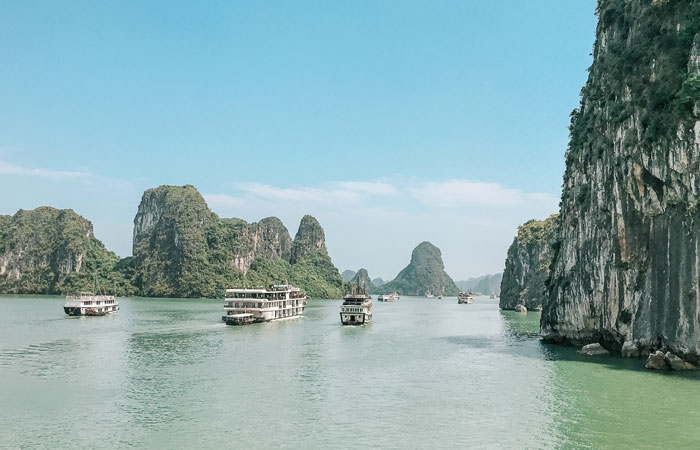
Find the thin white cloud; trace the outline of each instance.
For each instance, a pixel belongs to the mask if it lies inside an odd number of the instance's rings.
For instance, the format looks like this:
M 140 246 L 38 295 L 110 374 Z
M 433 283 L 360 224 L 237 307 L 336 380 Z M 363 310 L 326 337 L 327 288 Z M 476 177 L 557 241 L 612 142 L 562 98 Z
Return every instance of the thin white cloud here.
M 236 189 L 244 195 L 269 202 L 285 202 L 343 206 L 360 204 L 373 197 L 379 197 L 395 195 L 397 191 L 395 187 L 387 183 L 379 182 L 347 181 L 327 184 L 322 186 L 292 187 L 282 188 L 260 183 L 241 183 L 236 185 Z
M 39 168 L 31 168 L 20 166 L 3 161 L 0 161 L 0 174 L 8 175 L 37 177 L 41 178 L 62 179 L 85 179 L 92 176 L 89 172 L 83 171 L 74 171 L 58 170 Z
M 204 194 L 203 196 L 210 208 L 230 208 L 239 207 L 245 204 L 244 200 L 240 198 L 225 194 Z
M 347 181 L 335 183 L 338 188 L 374 195 L 389 196 L 397 195 L 397 191 L 396 187 L 389 183 L 377 181 L 372 182 L 360 181 Z
M 403 184 L 393 184 L 377 181 L 344 181 L 315 186 L 287 187 L 278 187 L 262 183 L 239 183 L 234 185 L 234 191 L 230 194 L 217 193 L 204 195 L 206 200 L 214 207 L 220 206 L 224 208 L 239 207 L 260 201 L 272 204 L 336 207 L 340 209 L 355 208 L 365 208 L 408 205 L 447 209 L 475 206 L 504 210 L 528 208 L 545 209 L 555 209 L 559 198 L 549 193 L 526 192 L 518 189 L 507 188 L 497 183 L 454 179 L 437 182 L 414 182 L 409 185 Z
M 61 170 L 21 166 L 19 165 L 0 160 L 0 175 L 5 175 L 21 177 L 28 177 L 48 179 L 70 182 L 76 182 L 86 184 L 94 185 L 98 184 L 112 188 L 129 189 L 133 188 L 132 182 L 123 178 L 113 177 L 102 174 L 98 175 L 91 171 L 83 169 L 79 170 Z
M 556 205 L 558 200 L 554 195 L 546 193 L 530 193 L 516 189 L 506 188 L 496 183 L 471 181 L 467 180 L 449 180 L 440 182 L 428 182 L 409 189 L 409 192 L 413 198 L 428 206 L 447 208 L 472 205 L 502 208 L 518 207 L 524 204 L 533 204 L 542 203 L 548 205 Z

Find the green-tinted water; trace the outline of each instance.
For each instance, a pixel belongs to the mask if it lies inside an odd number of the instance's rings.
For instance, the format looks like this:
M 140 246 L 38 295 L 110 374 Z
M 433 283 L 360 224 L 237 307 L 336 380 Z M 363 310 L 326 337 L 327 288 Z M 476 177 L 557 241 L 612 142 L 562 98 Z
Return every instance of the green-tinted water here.
M 402 298 L 396 303 L 374 303 L 374 323 L 358 329 L 339 325 L 339 301 L 311 301 L 303 319 L 230 328 L 219 322 L 224 302 L 200 300 L 120 299 L 121 312 L 114 317 L 68 318 L 62 312 L 63 298 L 1 296 L 0 309 L 0 445 L 8 447 L 85 448 L 147 447 L 156 448 L 545 448 L 700 448 L 700 377 L 651 373 L 642 369 L 642 362 L 609 357 L 583 358 L 572 349 L 543 345 L 537 338 L 539 314 L 500 313 L 495 302 L 482 296 L 473 305 L 458 305 L 455 299 Z

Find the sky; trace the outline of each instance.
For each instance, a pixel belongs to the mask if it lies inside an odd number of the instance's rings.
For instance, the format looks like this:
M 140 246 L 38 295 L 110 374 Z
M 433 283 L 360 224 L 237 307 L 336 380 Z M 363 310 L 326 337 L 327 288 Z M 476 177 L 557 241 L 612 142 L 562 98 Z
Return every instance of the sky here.
M 522 222 L 544 218 L 558 210 L 570 113 L 578 104 L 580 90 L 587 77 L 595 31 L 595 0 L 477 1 L 453 0 L 242 1 L 126 1 L 0 2 L 0 215 L 44 205 L 73 209 L 94 223 L 95 235 L 120 256 L 130 256 L 133 221 L 143 190 L 163 184 L 194 184 L 218 215 L 256 221 L 268 216 L 280 217 L 293 236 L 304 213 L 316 216 L 324 228 L 330 255 L 339 270 L 367 268 L 371 277 L 391 279 L 407 264 L 413 247 L 426 239 L 441 249 L 447 272 L 456 280 L 503 270 L 507 249 Z

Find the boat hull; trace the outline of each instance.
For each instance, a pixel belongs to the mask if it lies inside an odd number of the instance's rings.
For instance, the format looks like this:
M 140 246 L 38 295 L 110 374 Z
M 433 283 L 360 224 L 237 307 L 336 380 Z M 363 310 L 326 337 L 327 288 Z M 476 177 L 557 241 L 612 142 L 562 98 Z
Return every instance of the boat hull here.
M 223 315 L 222 320 L 226 325 L 236 326 L 240 326 L 254 323 L 259 322 L 264 322 L 264 320 L 257 320 L 257 321 L 253 318 L 248 319 L 250 320 L 235 320 L 230 318 L 226 318 L 228 317 Z
M 303 317 L 303 314 L 298 314 L 294 315 L 280 318 L 267 319 L 267 320 L 259 317 L 255 317 L 250 320 L 246 320 L 242 321 L 228 318 L 228 316 L 222 316 L 222 321 L 228 325 L 234 325 L 234 326 L 251 324 L 256 323 L 274 322 L 279 321 L 289 320 L 297 318 Z
M 371 322 L 372 318 L 371 314 L 362 314 L 354 313 L 350 314 L 341 312 L 340 317 L 341 323 L 344 325 L 357 326 L 366 324 Z
M 67 306 L 63 308 L 66 315 L 73 316 L 103 316 L 113 314 L 118 312 L 118 307 L 116 310 L 108 311 L 95 311 L 88 309 L 84 312 L 82 310 L 86 308 L 76 307 L 67 307 Z

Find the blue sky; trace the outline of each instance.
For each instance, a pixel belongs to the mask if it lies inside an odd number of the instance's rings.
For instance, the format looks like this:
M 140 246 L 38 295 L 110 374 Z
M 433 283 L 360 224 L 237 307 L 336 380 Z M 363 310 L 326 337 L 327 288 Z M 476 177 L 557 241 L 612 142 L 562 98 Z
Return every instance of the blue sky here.
M 595 31 L 594 0 L 488 1 L 230 1 L 182 2 L 170 1 L 0 2 L 0 152 L 0 215 L 44 205 L 75 209 L 94 223 L 96 235 L 121 256 L 130 254 L 132 222 L 142 191 L 161 184 L 194 184 L 217 214 L 254 221 L 273 214 L 280 217 L 294 235 L 302 214 L 317 215 L 325 229 L 331 255 L 339 269 L 366 267 L 372 276 L 391 278 L 406 264 L 413 246 L 426 239 L 441 247 L 448 272 L 456 279 L 503 270 L 505 252 L 521 222 L 557 212 L 570 111 L 579 103 L 579 91 L 586 78 Z

